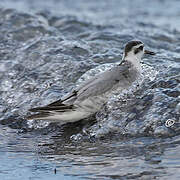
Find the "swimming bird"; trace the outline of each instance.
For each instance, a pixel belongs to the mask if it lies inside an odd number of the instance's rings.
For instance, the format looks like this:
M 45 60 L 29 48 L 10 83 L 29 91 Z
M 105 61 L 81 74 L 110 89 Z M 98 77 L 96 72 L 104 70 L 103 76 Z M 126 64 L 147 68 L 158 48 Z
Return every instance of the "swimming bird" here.
M 131 86 L 134 81 L 136 81 L 141 73 L 141 59 L 145 53 L 146 54 L 155 55 L 155 53 L 144 49 L 144 45 L 141 41 L 136 40 L 132 41 L 129 41 L 125 46 L 121 63 L 112 68 L 89 79 L 80 85 L 71 92 L 66 95 L 61 99 L 46 106 L 42 107 L 37 107 L 29 110 L 32 112 L 36 112 L 37 113 L 26 118 L 28 119 L 41 120 L 47 120 L 51 122 L 57 122 L 61 124 L 65 124 L 71 122 L 75 122 L 80 120 L 85 119 L 99 111 L 102 107 L 108 100 L 114 90 L 123 91 L 121 90 L 127 89 Z

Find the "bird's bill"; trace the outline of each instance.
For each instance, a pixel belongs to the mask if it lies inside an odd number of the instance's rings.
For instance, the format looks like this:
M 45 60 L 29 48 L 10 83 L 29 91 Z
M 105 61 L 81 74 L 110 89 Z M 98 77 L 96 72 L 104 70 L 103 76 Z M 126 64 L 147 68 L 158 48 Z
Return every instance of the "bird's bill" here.
M 147 50 L 146 51 L 145 49 L 144 54 L 155 55 L 155 53 L 151 51 Z

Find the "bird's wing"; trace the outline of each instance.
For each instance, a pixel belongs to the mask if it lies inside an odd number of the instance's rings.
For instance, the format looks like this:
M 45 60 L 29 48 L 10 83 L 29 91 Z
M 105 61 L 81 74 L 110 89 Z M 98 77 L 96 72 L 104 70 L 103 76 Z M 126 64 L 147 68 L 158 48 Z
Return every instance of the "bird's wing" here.
M 81 88 L 86 86 L 97 78 L 99 77 L 94 77 L 90 79 L 83 83 L 78 87 L 71 92 L 64 96 L 63 98 L 56 101 L 47 105 L 47 106 L 42 107 L 38 107 L 30 109 L 29 110 L 29 111 L 34 112 L 41 112 L 38 114 L 33 115 L 26 117 L 29 119 L 38 118 L 42 116 L 43 117 L 44 117 L 48 116 L 50 112 L 55 111 L 62 112 L 69 111 L 75 109 L 75 106 L 73 104 L 74 102 L 77 98 L 77 94 L 78 92 Z
M 88 80 L 77 88 L 67 95 L 63 97 L 63 98 L 48 105 L 43 107 L 39 107 L 30 109 L 31 112 L 39 112 L 39 114 L 36 114 L 28 117 L 28 119 L 37 118 L 41 117 L 41 115 L 47 117 L 50 112 L 55 111 L 61 113 L 59 112 L 71 111 L 75 109 L 76 108 L 74 104 L 75 101 L 80 101 L 89 97 L 98 95 L 104 93 L 110 89 L 116 84 L 123 73 L 128 71 L 129 66 L 117 66 L 96 76 Z
M 103 94 L 108 91 L 112 89 L 115 85 L 119 83 L 120 80 L 126 79 L 125 74 L 128 74 L 130 66 L 129 65 L 126 65 L 122 66 L 118 66 L 111 68 L 111 69 L 100 74 L 99 74 L 98 78 L 95 79 L 88 84 L 87 84 L 79 89 L 76 96 L 77 96 L 76 100 L 78 101 L 82 101 L 82 100 L 90 97 L 97 96 Z

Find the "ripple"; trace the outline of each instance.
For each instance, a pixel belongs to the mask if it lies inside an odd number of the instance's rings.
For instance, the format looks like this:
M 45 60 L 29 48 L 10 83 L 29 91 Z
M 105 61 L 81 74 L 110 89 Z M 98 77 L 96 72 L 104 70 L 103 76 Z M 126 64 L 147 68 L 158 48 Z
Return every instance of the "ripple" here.
M 2 158 L 1 163 L 0 179 L 8 178 L 12 179 L 35 178 L 51 179 L 55 178 L 84 179 L 118 179 L 125 178 L 130 179 L 134 178 L 147 179 L 170 176 L 174 179 L 178 179 L 179 156 L 180 112 L 180 94 L 179 55 L 180 25 L 178 20 L 180 7 L 177 0 L 171 1 L 166 0 L 150 1 L 132 1 L 131 5 L 126 1 L 86 1 L 80 0 L 75 3 L 71 0 L 67 1 L 51 1 L 8 0 L 0 2 L 0 114 L 0 135 L 1 139 L 0 146 Z M 150 57 L 144 56 L 143 74 L 140 78 L 129 90 L 121 92 L 115 92 L 101 111 L 89 120 L 89 124 L 81 122 L 66 125 L 62 127 L 57 124 L 39 121 L 26 121 L 26 116 L 31 107 L 46 105 L 58 99 L 84 80 L 112 67 L 121 60 L 124 44 L 131 39 L 139 39 L 143 41 L 146 47 L 156 52 L 156 56 Z M 57 173 L 53 174 L 56 167 Z

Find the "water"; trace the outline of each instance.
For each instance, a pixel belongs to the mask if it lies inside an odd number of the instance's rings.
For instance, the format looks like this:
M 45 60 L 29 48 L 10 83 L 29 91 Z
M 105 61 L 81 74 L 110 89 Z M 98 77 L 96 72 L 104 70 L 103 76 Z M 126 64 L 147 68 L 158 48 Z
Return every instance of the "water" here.
M 54 0 L 50 1 L 6 0 L 0 2 L 0 130 L 0 153 L 1 157 L 0 168 L 0 179 L 4 180 L 9 179 L 96 179 L 179 179 L 180 153 L 180 83 L 180 54 L 180 28 L 179 15 L 180 4 L 178 0 L 170 1 L 166 0 L 150 1 L 141 0 L 127 1 L 123 0 L 103 1 L 88 1 L 78 0 L 75 4 L 73 0 L 60 1 Z M 115 92 L 109 100 L 106 106 L 85 124 L 81 122 L 65 125 L 61 127 L 55 124 L 31 121 L 27 122 L 25 116 L 29 114 L 28 109 L 36 106 L 45 105 L 58 99 L 67 92 L 71 90 L 74 84 L 78 85 L 83 80 L 112 66 L 121 60 L 124 43 L 132 39 L 141 39 L 147 48 L 156 52 L 156 56 L 150 57 L 144 57 L 143 74 L 139 88 L 135 83 L 130 90 L 119 93 Z M 165 124 L 172 120 L 173 124 L 169 128 Z

